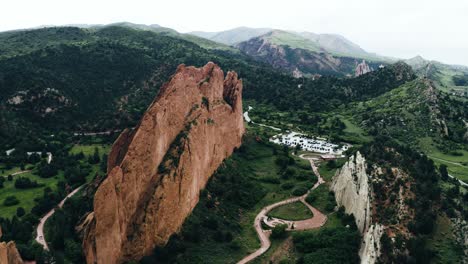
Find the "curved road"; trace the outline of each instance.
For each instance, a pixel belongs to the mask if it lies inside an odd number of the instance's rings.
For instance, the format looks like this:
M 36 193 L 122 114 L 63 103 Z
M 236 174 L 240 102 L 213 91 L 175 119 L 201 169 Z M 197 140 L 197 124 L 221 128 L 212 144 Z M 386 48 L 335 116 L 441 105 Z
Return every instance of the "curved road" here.
M 44 229 L 45 222 L 55 213 L 55 209 L 52 209 L 45 215 L 41 218 L 39 223 L 37 227 L 37 230 L 36 241 L 43 246 L 44 250 L 49 251 L 49 249 L 46 241 L 45 240 L 43 229 Z M 81 186 L 75 189 L 64 198 L 58 205 L 59 208 L 62 208 L 66 200 L 76 194 L 84 185 Z
M 267 125 L 253 122 L 249 116 L 249 111 L 254 108 L 250 106 L 248 106 L 248 110 L 247 111 L 243 113 L 244 119 L 247 123 L 250 123 L 258 125 L 263 127 L 267 127 L 277 131 L 281 131 L 281 129 L 279 128 Z
M 324 225 L 327 219 L 327 217 L 318 210 L 308 204 L 305 200 L 309 193 L 325 182 L 320 175 L 317 168 L 314 163 L 312 159 L 304 158 L 301 154 L 300 158 L 308 160 L 310 162 L 312 169 L 318 178 L 317 183 L 305 194 L 301 196 L 297 197 L 293 197 L 267 206 L 262 209 L 257 215 L 254 222 L 254 226 L 255 228 L 261 243 L 261 247 L 256 251 L 245 257 L 237 263 L 239 264 L 243 264 L 251 261 L 264 253 L 268 250 L 271 245 L 271 242 L 269 238 L 271 231 L 262 229 L 261 224 L 262 220 L 266 217 L 268 212 L 277 207 L 287 204 L 297 202 L 301 202 L 305 204 L 313 213 L 313 217 L 309 219 L 298 221 L 284 221 L 288 226 L 288 230 L 292 230 L 291 226 L 294 226 L 294 230 L 305 230 L 309 229 L 318 228 Z
M 454 165 L 464 167 L 468 167 L 458 162 L 454 162 L 446 160 L 439 158 L 438 158 L 428 155 L 429 158 L 437 160 Z M 458 180 L 458 181 L 462 186 L 467 187 L 468 187 L 468 183 L 465 182 L 459 179 L 452 175 L 448 174 L 449 177 L 453 179 Z

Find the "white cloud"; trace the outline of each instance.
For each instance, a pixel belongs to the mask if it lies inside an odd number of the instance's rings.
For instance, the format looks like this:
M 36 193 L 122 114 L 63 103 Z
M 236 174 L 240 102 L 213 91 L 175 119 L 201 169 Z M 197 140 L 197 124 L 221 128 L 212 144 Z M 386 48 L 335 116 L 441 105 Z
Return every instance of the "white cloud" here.
M 345 36 L 369 51 L 391 56 L 406 58 L 419 54 L 428 58 L 453 63 L 468 65 L 468 0 L 352 0 L 334 0 L 318 1 L 292 0 L 284 1 L 246 0 L 224 1 L 207 0 L 189 1 L 175 1 L 135 0 L 131 1 L 113 0 L 84 0 L 78 1 L 56 0 L 9 0 L 2 0 L 0 7 L 0 30 L 7 30 L 32 27 L 40 25 L 57 25 L 83 23 L 91 24 L 127 21 L 137 23 L 151 24 L 155 23 L 184 32 L 195 30 L 218 31 L 240 26 L 261 27 L 269 27 L 321 33 L 337 33 Z

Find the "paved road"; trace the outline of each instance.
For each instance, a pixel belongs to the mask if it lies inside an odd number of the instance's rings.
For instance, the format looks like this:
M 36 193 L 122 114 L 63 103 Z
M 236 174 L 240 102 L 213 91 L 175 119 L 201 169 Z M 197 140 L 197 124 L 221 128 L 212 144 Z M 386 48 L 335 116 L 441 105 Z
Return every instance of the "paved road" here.
M 447 163 L 452 164 L 457 166 L 466 167 L 468 167 L 462 164 L 457 162 L 453 162 L 446 160 L 438 158 L 432 156 L 428 156 L 429 158 L 441 161 Z M 458 180 L 461 185 L 467 187 L 468 187 L 468 183 L 465 182 L 459 179 L 454 176 L 449 174 L 448 176 L 451 178 Z
M 26 173 L 32 171 L 30 170 L 22 170 L 24 171 L 20 171 L 10 174 L 13 176 L 14 176 Z
M 463 167 L 468 167 L 458 162 L 454 162 L 439 158 L 438 158 L 431 156 L 428 155 L 428 157 L 434 159 L 447 163 Z
M 123 130 L 117 129 L 115 130 L 111 130 L 99 132 L 73 132 L 74 136 L 88 136 L 105 135 L 109 135 L 113 133 L 116 133 L 121 131 Z
M 461 180 L 450 174 L 448 174 L 449 177 L 453 179 L 458 180 L 459 183 L 463 186 L 468 187 L 468 183 L 465 182 Z
M 313 212 L 314 216 L 309 219 L 298 221 L 282 221 L 288 224 L 288 230 L 292 230 L 291 226 L 294 224 L 294 230 L 305 230 L 314 228 L 318 228 L 324 225 L 327 219 L 327 217 L 318 210 L 308 204 L 305 200 L 309 193 L 325 182 L 320 175 L 316 166 L 315 165 L 313 160 L 302 157 L 301 158 L 309 160 L 311 165 L 312 169 L 318 178 L 317 183 L 305 194 L 301 196 L 297 197 L 293 197 L 264 207 L 256 217 L 254 222 L 254 226 L 258 235 L 259 239 L 261 243 L 261 247 L 256 251 L 245 257 L 237 263 L 242 264 L 247 263 L 251 261 L 264 253 L 268 250 L 271 245 L 271 242 L 269 238 L 271 231 L 262 229 L 261 224 L 262 220 L 266 217 L 268 212 L 277 207 L 287 204 L 297 202 L 302 202 Z
M 43 246 L 44 250 L 49 251 L 49 249 L 46 241 L 45 240 L 44 232 L 43 231 L 45 223 L 55 212 L 55 209 L 52 209 L 45 215 L 41 218 L 39 223 L 37 227 L 37 230 L 36 241 Z M 76 194 L 83 186 L 83 185 L 75 189 L 64 198 L 58 205 L 59 208 L 62 208 L 66 200 Z
M 248 108 L 248 111 L 244 112 L 243 117 L 244 115 L 244 120 L 249 123 L 255 124 L 261 126 L 270 128 L 277 131 L 281 131 L 281 129 L 279 128 L 267 125 L 253 122 L 249 116 L 249 112 L 252 108 L 253 109 L 250 105 Z

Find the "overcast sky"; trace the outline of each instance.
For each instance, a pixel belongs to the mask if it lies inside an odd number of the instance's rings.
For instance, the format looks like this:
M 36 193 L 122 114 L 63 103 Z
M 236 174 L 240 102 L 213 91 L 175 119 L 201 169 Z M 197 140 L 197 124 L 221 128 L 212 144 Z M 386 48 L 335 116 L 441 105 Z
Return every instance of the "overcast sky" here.
M 147 24 L 158 24 L 184 32 L 197 30 L 208 31 L 220 31 L 240 26 L 257 27 L 266 27 L 320 33 L 334 33 L 341 34 L 370 52 L 402 58 L 409 58 L 417 55 L 447 63 L 468 65 L 468 0 L 323 0 L 319 1 L 309 0 L 268 0 L 197 0 L 193 1 L 171 0 L 162 1 L 152 0 L 82 0 L 78 1 L 58 0 L 1 0 L 0 9 L 0 31 L 33 27 L 42 25 L 87 24 L 102 24 L 125 21 Z

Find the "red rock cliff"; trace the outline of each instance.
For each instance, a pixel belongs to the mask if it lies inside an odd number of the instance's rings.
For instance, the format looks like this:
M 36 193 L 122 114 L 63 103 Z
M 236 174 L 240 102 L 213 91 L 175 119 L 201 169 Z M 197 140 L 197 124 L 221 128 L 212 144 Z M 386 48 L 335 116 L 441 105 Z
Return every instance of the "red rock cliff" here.
M 0 242 L 0 264 L 20 264 L 24 263 L 18 251 L 14 242 L 12 241 L 11 241 L 7 243 L 5 242 Z M 0 226 L 0 239 L 2 236 L 2 230 Z
M 155 101 L 150 105 L 139 124 L 133 131 L 125 130 L 116 141 L 109 156 L 109 169 L 108 176 L 98 188 L 94 198 L 94 212 L 89 215 L 86 220 L 83 245 L 87 263 L 120 263 L 150 254 L 154 247 L 164 245 L 172 234 L 179 231 L 184 221 L 198 203 L 200 190 L 204 188 L 208 180 L 224 159 L 231 155 L 234 149 L 240 146 L 244 128 L 242 116 L 242 81 L 238 80 L 236 72 L 228 72 L 225 78 L 222 70 L 215 64 L 209 63 L 201 68 L 179 66 L 171 80 L 163 86 Z

